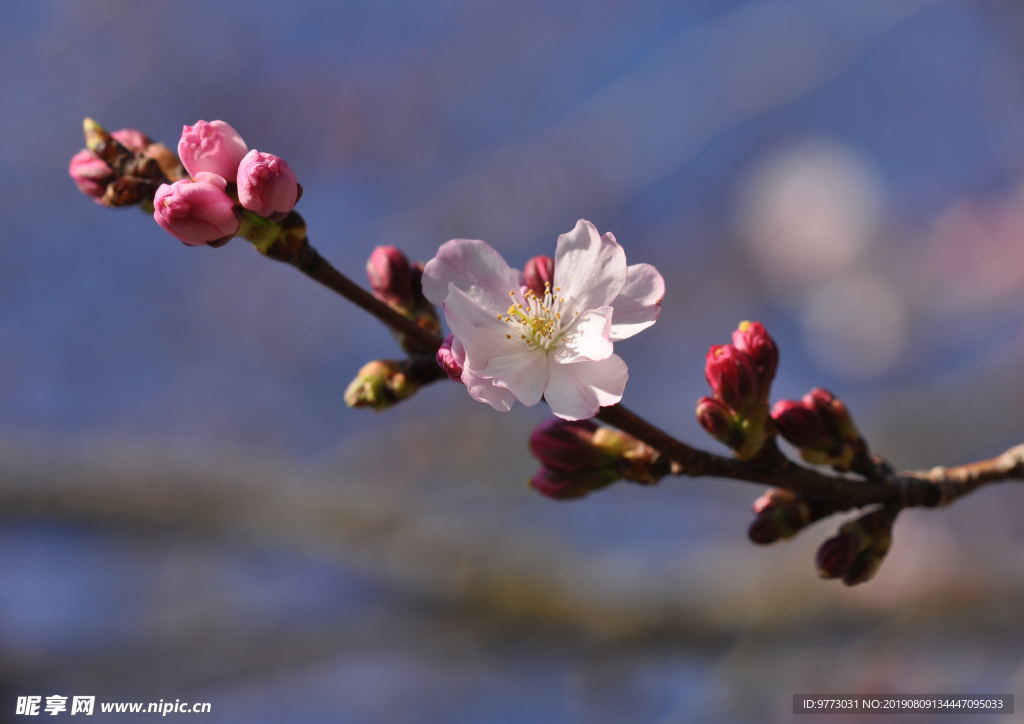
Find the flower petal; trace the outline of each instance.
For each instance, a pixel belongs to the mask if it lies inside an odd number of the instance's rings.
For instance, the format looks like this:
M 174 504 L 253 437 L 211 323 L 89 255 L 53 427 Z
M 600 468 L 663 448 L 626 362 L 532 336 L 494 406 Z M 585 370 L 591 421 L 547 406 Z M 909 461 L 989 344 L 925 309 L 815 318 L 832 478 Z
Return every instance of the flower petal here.
M 548 354 L 542 349 L 529 349 L 524 345 L 520 345 L 521 351 L 509 355 L 491 357 L 481 374 L 492 378 L 494 384 L 507 389 L 525 406 L 533 406 L 539 402 L 545 391 L 549 376 Z
M 572 231 L 558 238 L 555 260 L 554 286 L 560 288 L 560 295 L 566 299 L 564 309 L 581 312 L 610 304 L 620 292 L 627 279 L 627 267 L 625 253 L 610 232 L 601 237 L 592 223 L 580 219 Z
M 615 309 L 611 327 L 610 340 L 616 341 L 630 337 L 654 324 L 660 313 L 665 290 L 664 280 L 656 268 L 648 264 L 636 264 L 628 267 L 626 282 L 612 304 Z
M 508 390 L 495 384 L 493 380 L 484 377 L 469 370 L 463 370 L 461 380 L 469 393 L 475 400 L 486 403 L 496 410 L 504 412 L 510 411 L 516 400 L 515 396 Z M 451 350 L 455 362 L 461 367 L 465 367 L 466 353 L 464 345 L 458 337 L 453 336 Z
M 483 377 L 469 370 L 464 370 L 462 380 L 471 396 L 478 401 L 488 404 L 495 410 L 505 412 L 510 411 L 516 400 L 515 395 L 508 389 L 496 385 L 493 379 Z
M 483 372 L 491 357 L 529 351 L 519 338 L 509 339 L 509 333 L 513 331 L 508 323 L 498 319 L 496 315 L 482 308 L 466 293 L 450 282 L 449 291 L 444 302 L 444 314 L 449 327 L 456 338 L 462 341 L 466 351 L 466 359 L 463 365 L 464 369 L 470 368 L 476 372 Z
M 601 407 L 619 403 L 628 377 L 628 369 L 621 358 L 614 354 L 606 359 L 599 361 L 583 361 L 572 364 L 558 364 L 553 360 L 549 367 L 548 382 L 544 395 L 553 413 L 563 419 L 574 420 L 589 418 L 597 414 Z
M 509 304 L 509 291 L 520 291 L 519 271 L 510 268 L 498 252 L 483 241 L 457 239 L 446 242 L 438 250 L 437 255 L 426 264 L 422 277 L 423 295 L 435 305 L 441 305 L 449 292 L 449 285 L 453 284 L 481 307 L 495 314 L 506 310 Z
M 613 345 L 610 339 L 610 333 L 613 311 L 612 306 L 605 306 L 582 313 L 564 337 L 562 343 L 554 355 L 555 361 L 560 364 L 568 364 L 583 361 L 597 361 L 609 358 L 613 352 Z

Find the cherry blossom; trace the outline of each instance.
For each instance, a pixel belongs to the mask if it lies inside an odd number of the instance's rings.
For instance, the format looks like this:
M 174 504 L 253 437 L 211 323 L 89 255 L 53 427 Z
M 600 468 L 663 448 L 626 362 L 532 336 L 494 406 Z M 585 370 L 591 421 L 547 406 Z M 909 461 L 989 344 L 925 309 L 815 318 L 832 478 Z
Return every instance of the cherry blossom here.
M 543 295 L 526 285 L 523 273 L 510 267 L 497 251 L 483 241 L 458 239 L 444 243 L 423 271 L 423 291 L 428 300 L 443 307 L 448 325 L 454 335 L 451 352 L 463 370 L 462 379 L 472 397 L 502 411 L 510 410 L 516 400 L 529 407 L 545 398 L 554 414 L 570 421 L 592 417 L 603 407 L 620 402 L 628 376 L 626 364 L 613 351 L 613 342 L 632 336 L 657 321 L 665 283 L 655 268 L 647 263 L 627 266 L 625 253 L 611 233 L 600 235 L 592 223 L 581 219 L 572 231 L 557 238 L 553 281 L 546 284 Z

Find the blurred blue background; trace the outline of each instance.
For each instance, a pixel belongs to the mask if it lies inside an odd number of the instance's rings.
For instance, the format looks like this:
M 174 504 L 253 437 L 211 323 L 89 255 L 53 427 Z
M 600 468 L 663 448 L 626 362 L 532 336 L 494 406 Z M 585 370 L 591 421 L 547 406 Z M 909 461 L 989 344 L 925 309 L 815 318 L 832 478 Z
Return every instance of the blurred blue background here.
M 87 115 L 109 128 L 134 127 L 173 147 L 184 124 L 223 118 L 254 148 L 286 157 L 306 191 L 298 207 L 320 252 L 358 282 L 372 247 L 392 243 L 424 261 L 448 238 L 484 238 L 518 268 L 584 217 L 617 236 L 631 262 L 655 263 L 669 284 L 659 324 L 618 349 L 631 368 L 625 404 L 688 441 L 715 448 L 692 419 L 708 345 L 724 343 L 740 319 L 763 320 L 782 350 L 773 400 L 825 385 L 845 398 L 873 447 L 902 467 L 954 464 L 999 452 L 1024 434 L 1024 7 L 1012 2 L 809 0 L 505 3 L 29 2 L 0 8 L 0 203 L 4 221 L 0 300 L 0 680 L 4 721 L 17 694 L 96 694 L 103 700 L 211 700 L 213 722 L 789 721 L 792 693 L 1024 693 L 1024 554 L 1018 490 L 987 490 L 946 512 L 912 511 L 900 518 L 892 554 L 875 581 L 854 591 L 816 580 L 811 556 L 835 520 L 769 550 L 748 545 L 743 534 L 757 488 L 721 481 L 666 481 L 655 491 L 621 486 L 575 504 L 555 504 L 527 491 L 526 435 L 547 414 L 541 407 L 500 415 L 441 383 L 383 415 L 346 409 L 342 392 L 363 361 L 397 355 L 388 331 L 353 307 L 237 240 L 220 250 L 185 248 L 137 210 L 102 210 L 78 193 L 66 172 Z

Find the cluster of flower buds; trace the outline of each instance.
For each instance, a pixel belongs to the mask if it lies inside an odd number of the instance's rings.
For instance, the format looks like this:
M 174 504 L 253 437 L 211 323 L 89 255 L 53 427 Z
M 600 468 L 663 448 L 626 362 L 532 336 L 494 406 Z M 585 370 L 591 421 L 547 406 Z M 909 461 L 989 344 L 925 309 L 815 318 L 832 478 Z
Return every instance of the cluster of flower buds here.
M 419 326 L 436 335 L 440 333 L 440 322 L 435 308 L 424 296 L 422 290 L 422 275 L 424 266 L 422 262 L 411 263 L 403 252 L 394 246 L 377 246 L 367 261 L 366 270 L 368 279 L 375 297 L 386 303 L 393 309 L 416 322 Z M 408 352 L 416 352 L 416 347 L 402 335 L 396 333 L 399 343 Z
M 531 452 L 542 464 L 541 469 L 530 478 L 529 485 L 545 496 L 561 500 L 579 498 L 608 486 L 621 478 L 645 485 L 654 485 L 669 471 L 667 463 L 654 449 L 625 433 L 607 427 L 599 427 L 589 420 L 570 421 L 556 418 L 540 424 L 531 434 L 529 444 Z
M 74 156 L 68 170 L 81 191 L 106 206 L 123 206 L 141 203 L 161 227 L 189 246 L 221 246 L 235 236 L 245 236 L 263 253 L 289 229 L 283 221 L 301 197 L 301 189 L 290 166 L 277 156 L 249 149 L 237 131 L 224 121 L 199 121 L 193 126 L 185 126 L 178 147 L 178 155 L 134 128 L 109 133 L 89 118 L 84 123 L 87 148 Z
M 294 173 L 285 161 L 276 156 L 249 149 L 238 132 L 226 122 L 217 120 L 211 122 L 199 121 L 193 126 L 184 126 L 177 152 L 190 177 L 159 188 L 154 201 L 154 218 L 160 226 L 187 245 L 196 246 L 221 246 L 236 235 L 251 236 L 251 242 L 263 241 L 269 230 L 271 236 L 280 229 L 272 223 L 282 220 L 298 201 L 302 191 Z
M 69 174 L 81 192 L 91 197 L 100 205 L 115 207 L 139 204 L 150 205 L 159 185 L 169 180 L 176 180 L 184 177 L 184 171 L 175 154 L 165 146 L 154 142 L 142 132 L 135 129 L 122 129 L 109 133 L 92 119 L 86 118 L 83 127 L 87 147 L 73 156 L 69 165 Z
M 892 528 L 897 512 L 889 507 L 880 509 L 844 524 L 837 535 L 826 540 L 817 551 L 816 563 L 820 576 L 825 579 L 841 578 L 846 585 L 850 586 L 869 581 L 875 574 L 892 544 Z
M 815 388 L 803 397 L 801 401 L 783 400 L 777 403 L 772 411 L 772 417 L 779 431 L 786 440 L 798 448 L 803 459 L 812 464 L 830 465 L 839 471 L 848 471 L 859 460 L 865 459 L 867 455 L 867 446 L 856 427 L 845 405 L 831 393 L 821 388 Z
M 774 432 L 768 405 L 768 399 L 778 363 L 778 349 L 761 323 L 744 321 L 733 334 L 733 343 L 711 347 L 706 358 L 705 375 L 713 393 L 713 397 L 704 397 L 699 400 L 696 412 L 699 423 L 713 437 L 733 449 L 738 458 L 746 460 L 755 457 Z
M 812 523 L 832 513 L 835 510 L 823 502 L 785 489 L 771 488 L 752 504 L 755 517 L 748 530 L 748 536 L 752 542 L 764 545 L 792 538 L 801 530 Z

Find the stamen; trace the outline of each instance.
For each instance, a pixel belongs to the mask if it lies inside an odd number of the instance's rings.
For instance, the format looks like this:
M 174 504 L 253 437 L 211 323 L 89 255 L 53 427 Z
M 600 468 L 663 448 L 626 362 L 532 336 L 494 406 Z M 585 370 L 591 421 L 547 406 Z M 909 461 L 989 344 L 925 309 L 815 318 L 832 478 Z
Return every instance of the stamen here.
M 528 289 L 521 292 L 522 303 L 516 301 L 516 290 L 509 291 L 512 302 L 504 314 L 499 317 L 507 323 L 517 323 L 517 328 L 521 331 L 520 338 L 525 341 L 529 349 L 540 348 L 547 350 L 553 349 L 562 342 L 572 323 L 563 328 L 562 315 L 562 308 L 565 298 L 552 293 L 550 282 L 545 282 L 545 292 L 543 297 Z M 573 317 L 579 317 L 579 312 L 573 311 Z M 557 287 L 554 292 L 561 291 Z M 513 338 L 510 333 L 507 338 Z

